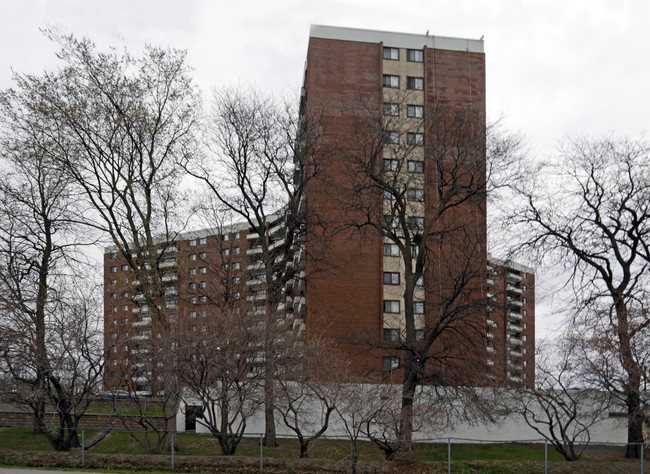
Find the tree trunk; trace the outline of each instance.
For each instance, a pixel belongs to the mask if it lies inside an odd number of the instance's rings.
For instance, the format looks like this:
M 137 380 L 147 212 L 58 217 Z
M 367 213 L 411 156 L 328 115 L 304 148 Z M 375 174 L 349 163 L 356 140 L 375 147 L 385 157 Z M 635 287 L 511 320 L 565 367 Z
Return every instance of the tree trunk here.
M 264 389 L 264 402 L 265 424 L 264 446 L 269 447 L 277 447 L 276 431 L 274 413 L 274 388 L 273 384 L 274 380 L 273 367 L 272 361 L 268 360 L 265 360 Z M 266 356 L 270 355 L 268 351 Z
M 405 451 L 410 451 L 412 447 L 413 417 L 413 406 L 417 384 L 416 369 L 416 362 L 414 357 L 411 353 L 407 352 L 405 357 L 403 381 L 402 384 L 402 394 L 399 431 L 399 442 L 400 450 Z
M 615 308 L 618 325 L 617 330 L 620 347 L 621 358 L 623 367 L 627 375 L 627 383 L 625 387 L 626 395 L 626 402 L 628 413 L 628 435 L 626 451 L 625 457 L 638 459 L 641 455 L 641 445 L 644 441 L 643 430 L 643 423 L 644 419 L 642 411 L 640 394 L 641 376 L 641 369 L 634 357 L 632 352 L 629 328 L 628 313 L 627 306 L 621 297 L 615 297 Z
M 308 452 L 309 442 L 307 441 L 300 441 L 300 458 L 308 458 Z

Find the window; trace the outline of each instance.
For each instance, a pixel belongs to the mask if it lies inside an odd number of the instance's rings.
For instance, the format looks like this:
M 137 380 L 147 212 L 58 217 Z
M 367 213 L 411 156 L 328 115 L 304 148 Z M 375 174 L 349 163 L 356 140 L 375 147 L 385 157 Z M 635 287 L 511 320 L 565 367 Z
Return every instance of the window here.
M 417 244 L 411 244 L 411 254 L 412 258 L 416 258 L 419 254 L 419 248 Z
M 400 273 L 398 272 L 384 272 L 383 275 L 383 280 L 384 284 L 389 285 L 399 285 L 400 283 Z
M 387 313 L 399 313 L 400 311 L 400 301 L 398 300 L 384 300 L 384 312 Z
M 190 282 L 189 285 L 189 289 L 193 290 L 196 289 L 196 283 L 192 282 Z
M 399 341 L 399 333 L 400 333 L 399 329 L 386 329 L 386 328 L 382 331 L 384 331 L 384 340 L 387 341 Z
M 384 190 L 383 195 L 384 199 L 393 200 L 395 199 L 395 195 L 389 190 Z
M 240 251 L 240 247 L 236 247 L 233 249 L 234 255 L 239 255 L 241 250 Z
M 414 302 L 413 305 L 413 312 L 416 314 L 424 314 L 424 302 Z
M 416 286 L 424 286 L 424 275 L 421 275 L 416 282 Z
M 207 282 L 205 281 L 201 281 L 199 285 L 199 286 L 201 289 L 205 289 L 207 286 Z
M 207 268 L 205 267 L 200 267 L 199 272 L 201 274 L 206 274 L 207 272 Z
M 222 255 L 225 256 L 229 256 L 230 254 L 230 249 L 223 249 L 222 251 Z
M 127 311 L 129 310 L 129 306 L 127 305 L 123 305 L 122 309 L 123 311 Z
M 527 335 L 523 335 L 522 338 L 522 339 L 525 343 L 527 340 Z
M 407 61 L 419 62 L 423 62 L 423 50 L 413 49 L 408 49 L 407 52 Z
M 227 264 L 222 264 L 222 269 L 227 270 L 230 268 L 229 264 L 225 263 Z
M 399 132 L 393 131 L 385 131 L 384 134 L 384 143 L 389 144 L 395 144 L 399 143 Z
M 399 357 L 393 356 L 387 356 L 383 357 L 383 369 L 386 370 L 394 370 L 399 368 L 399 361 L 400 363 Z
M 387 116 L 398 116 L 399 114 L 399 108 L 398 104 L 394 103 L 384 103 L 383 106 L 383 114 Z
M 240 299 L 240 293 L 238 292 L 236 292 L 232 294 L 232 298 L 233 300 L 237 300 Z
M 424 228 L 424 218 L 422 217 L 409 217 L 408 220 L 408 224 L 411 230 L 423 230 Z
M 235 239 L 239 239 L 240 237 L 240 232 L 236 232 L 233 234 L 233 238 Z
M 111 281 L 110 279 L 110 285 L 115 285 L 117 284 L 117 280 L 116 279 L 112 279 Z
M 397 244 L 386 244 L 385 242 L 384 247 L 384 253 L 383 251 L 384 256 L 399 256 L 399 248 Z
M 412 145 L 419 146 L 423 146 L 424 144 L 424 136 L 422 133 L 418 133 L 408 132 L 407 135 L 407 144 Z
M 418 90 L 423 90 L 423 87 L 424 83 L 423 78 L 419 77 L 407 77 L 407 89 Z
M 121 266 L 121 271 L 127 271 L 129 270 L 129 266 L 126 264 L 125 264 Z
M 424 163 L 420 161 L 408 161 L 408 172 L 415 173 L 423 173 L 423 167 Z
M 522 298 L 522 303 L 525 304 L 527 303 L 527 298 L 525 297 Z
M 193 239 L 188 242 L 190 247 L 193 247 L 197 245 L 195 244 L 197 244 L 195 239 Z
M 189 274 L 190 276 L 198 274 L 197 273 L 197 272 L 196 268 L 192 268 L 189 270 Z
M 523 324 L 523 329 L 527 329 L 527 324 L 525 321 Z
M 524 316 L 527 316 L 527 310 L 524 309 L 522 312 L 523 317 Z
M 192 304 L 196 304 L 197 302 L 197 298 L 195 297 L 190 297 L 189 299 L 189 303 Z
M 407 199 L 410 201 L 415 201 L 420 202 L 424 201 L 424 190 L 422 189 L 408 189 L 407 192 Z
M 232 264 L 232 268 L 236 270 L 240 269 L 241 268 L 241 264 L 239 262 L 235 262 Z
M 205 302 L 207 301 L 207 297 L 205 296 L 200 296 L 199 298 L 199 302 Z
M 399 50 L 398 48 L 390 47 L 384 47 L 383 50 L 383 59 L 392 60 L 399 60 Z
M 205 260 L 207 255 L 207 253 L 205 252 L 201 252 L 200 254 L 199 252 L 199 257 L 201 260 Z
M 190 254 L 189 256 L 189 260 L 191 261 L 195 261 L 197 258 L 196 254 Z
M 395 75 L 383 75 L 383 85 L 384 87 L 395 88 L 399 88 L 399 76 Z
M 424 341 L 425 333 L 426 332 L 422 329 L 420 329 L 415 331 L 415 338 L 416 342 L 420 342 Z
M 396 216 L 384 216 L 384 227 L 394 229 L 398 227 L 399 225 L 399 218 Z
M 199 239 L 199 244 L 202 245 L 208 244 L 207 243 L 207 238 L 205 237 Z
M 239 284 L 241 280 L 241 278 L 239 277 L 234 277 L 232 280 L 233 284 Z
M 525 291 L 527 290 L 527 286 L 526 285 L 522 285 L 522 290 Z
M 387 171 L 397 171 L 398 169 L 398 160 L 394 159 L 384 159 L 384 170 Z
M 117 253 L 110 253 L 109 258 L 110 260 L 114 260 L 117 259 Z
M 117 312 L 117 306 L 113 306 L 111 309 L 112 312 L 115 313 Z
M 117 295 L 115 293 L 111 293 L 110 295 L 110 299 L 114 299 L 113 300 L 117 298 Z
M 407 117 L 414 118 L 423 118 L 423 106 L 421 105 L 407 105 Z
M 227 234 L 222 234 L 221 238 L 223 242 L 224 241 L 228 241 L 229 239 L 229 235 Z
M 129 297 L 129 293 L 125 291 L 126 292 L 122 292 L 121 296 L 124 298 L 128 298 Z

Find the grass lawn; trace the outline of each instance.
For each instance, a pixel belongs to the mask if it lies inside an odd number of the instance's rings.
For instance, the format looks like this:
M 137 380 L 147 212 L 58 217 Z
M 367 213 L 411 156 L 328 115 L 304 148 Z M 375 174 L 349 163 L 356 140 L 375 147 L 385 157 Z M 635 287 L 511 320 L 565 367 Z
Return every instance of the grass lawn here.
M 451 456 L 453 472 L 517 473 L 522 472 L 543 472 L 544 444 L 524 443 L 461 443 L 452 441 Z M 259 465 L 259 438 L 244 438 L 240 444 L 234 457 L 223 457 L 217 439 L 211 435 L 175 434 L 175 451 L 178 470 L 200 472 L 231 468 L 238 472 L 249 471 L 244 465 Z M 331 469 L 349 469 L 350 443 L 346 440 L 320 440 L 311 444 L 309 453 L 311 465 L 302 465 L 299 456 L 298 441 L 291 439 L 280 439 L 278 448 L 263 448 L 265 465 L 279 463 L 272 472 L 325 472 Z M 113 431 L 86 453 L 86 462 L 100 469 L 104 466 L 112 471 L 129 472 L 128 468 L 154 470 L 158 467 L 164 471 L 171 459 L 168 453 L 155 456 L 149 455 L 147 449 L 127 432 Z M 81 454 L 79 448 L 67 453 L 54 453 L 44 435 L 33 433 L 31 429 L 0 428 L 0 462 L 7 464 L 57 466 L 80 465 Z M 383 454 L 372 442 L 358 441 L 357 452 L 360 465 L 367 464 L 369 471 L 406 472 L 446 472 L 448 443 L 416 443 L 414 452 L 399 453 L 393 463 L 385 463 Z M 624 448 L 606 449 L 590 448 L 579 462 L 567 463 L 549 444 L 548 455 L 550 466 L 549 472 L 625 472 L 639 468 L 639 461 L 625 461 L 622 456 Z M 157 443 L 156 433 L 135 433 L 136 438 L 147 446 L 147 436 L 153 446 Z M 98 430 L 84 429 L 86 445 L 104 433 Z M 10 456 L 10 452 L 24 453 Z

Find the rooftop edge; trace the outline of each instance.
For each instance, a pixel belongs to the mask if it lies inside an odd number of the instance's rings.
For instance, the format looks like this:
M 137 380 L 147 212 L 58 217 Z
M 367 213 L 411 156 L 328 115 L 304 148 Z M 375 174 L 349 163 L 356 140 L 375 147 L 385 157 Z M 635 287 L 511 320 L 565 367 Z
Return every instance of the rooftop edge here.
M 387 46 L 414 49 L 421 49 L 425 46 L 429 48 L 480 53 L 484 53 L 484 43 L 482 39 L 478 40 L 440 36 L 393 32 L 377 30 L 370 30 L 322 25 L 310 25 L 310 37 L 328 39 L 375 43 L 383 42 Z

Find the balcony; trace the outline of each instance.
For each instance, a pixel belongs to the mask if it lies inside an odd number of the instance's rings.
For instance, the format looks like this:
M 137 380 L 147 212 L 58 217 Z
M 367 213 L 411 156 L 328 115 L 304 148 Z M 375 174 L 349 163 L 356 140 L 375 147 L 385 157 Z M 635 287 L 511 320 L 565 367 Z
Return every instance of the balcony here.
M 507 343 L 510 345 L 517 346 L 521 346 L 523 343 L 522 339 L 513 337 L 508 337 L 507 339 Z
M 487 352 L 492 354 L 496 354 L 496 350 L 495 348 L 491 346 L 487 346 Z
M 521 377 L 517 376 L 516 376 L 509 374 L 508 376 L 508 380 L 515 382 L 521 383 L 522 381 Z
M 170 273 L 163 276 L 162 279 L 163 282 L 170 282 L 177 281 L 178 278 L 176 273 Z
M 506 280 L 508 281 L 521 282 L 523 278 L 522 276 L 517 273 L 514 273 L 510 271 L 508 271 L 506 275 Z
M 494 280 L 491 278 L 487 278 L 487 285 L 492 286 L 494 285 Z
M 522 302 L 519 300 L 512 299 L 511 297 L 507 297 L 506 301 L 507 303 L 507 305 L 517 307 L 522 307 Z
M 255 262 L 255 263 L 247 265 L 246 269 L 249 270 L 260 270 L 265 268 L 264 262 L 260 261 Z
M 487 325 L 494 328 L 498 328 L 496 327 L 498 326 L 496 322 L 488 318 L 487 321 Z
M 137 341 L 149 340 L 151 338 L 151 334 L 140 334 L 135 336 L 134 337 L 133 335 L 132 340 Z
M 509 283 L 506 287 L 507 291 L 513 293 L 518 294 L 522 294 L 523 290 L 520 288 L 510 284 Z
M 265 279 L 260 279 L 259 277 L 247 281 L 246 284 L 248 286 L 254 286 L 266 284 L 266 283 Z
M 152 320 L 151 319 L 150 317 L 144 317 L 146 318 L 141 318 L 141 319 L 137 321 L 132 324 L 133 327 L 141 327 L 150 325 Z
M 166 259 L 160 262 L 159 268 L 171 268 L 176 267 L 176 260 L 174 259 Z
M 512 350 L 511 351 L 510 349 L 509 354 L 511 357 L 520 358 L 523 356 L 523 353 L 518 351 Z
M 520 333 L 524 330 L 523 329 L 521 326 L 508 323 L 507 326 L 507 331 L 510 333 Z
M 139 307 L 134 307 L 132 310 L 132 312 L 137 314 L 140 313 L 145 313 L 149 312 L 149 308 L 150 309 L 148 305 L 144 305 Z
M 246 250 L 246 254 L 249 255 L 262 254 L 263 250 L 262 246 L 256 246 Z
M 507 315 L 508 317 L 509 318 L 513 320 L 520 321 L 522 320 L 522 315 L 519 313 L 512 311 L 508 311 Z

